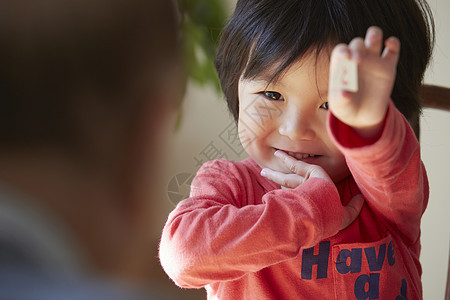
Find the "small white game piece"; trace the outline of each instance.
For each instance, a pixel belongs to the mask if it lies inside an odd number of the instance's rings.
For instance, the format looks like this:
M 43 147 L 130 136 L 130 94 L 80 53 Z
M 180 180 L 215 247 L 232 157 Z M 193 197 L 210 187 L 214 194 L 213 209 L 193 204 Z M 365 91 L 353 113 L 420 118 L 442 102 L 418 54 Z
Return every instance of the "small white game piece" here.
M 350 91 L 351 92 L 358 92 L 358 85 L 357 64 L 355 61 L 347 59 L 339 59 L 334 67 L 333 77 L 332 75 L 331 80 L 330 86 L 331 90 L 337 89 Z

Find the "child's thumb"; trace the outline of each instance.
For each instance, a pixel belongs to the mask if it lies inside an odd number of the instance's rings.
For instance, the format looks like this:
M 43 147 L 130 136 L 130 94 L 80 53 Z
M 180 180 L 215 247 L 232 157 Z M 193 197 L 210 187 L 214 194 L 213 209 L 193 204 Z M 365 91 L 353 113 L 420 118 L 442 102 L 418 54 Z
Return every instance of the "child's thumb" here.
M 343 207 L 344 211 L 343 221 L 342 223 L 341 230 L 342 230 L 349 226 L 359 215 L 362 208 L 364 202 L 364 198 L 361 194 L 357 194 L 359 195 L 354 196 L 347 205 Z

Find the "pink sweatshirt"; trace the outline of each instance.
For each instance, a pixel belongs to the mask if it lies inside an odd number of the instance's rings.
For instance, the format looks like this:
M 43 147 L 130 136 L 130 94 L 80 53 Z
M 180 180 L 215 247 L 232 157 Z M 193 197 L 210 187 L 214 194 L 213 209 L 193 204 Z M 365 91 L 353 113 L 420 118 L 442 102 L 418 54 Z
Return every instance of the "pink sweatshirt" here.
M 206 288 L 209 299 L 309 299 L 388 299 L 403 300 L 422 299 L 420 252 L 420 221 L 428 200 L 428 183 L 425 170 L 420 158 L 419 144 L 406 120 L 391 102 L 381 137 L 370 145 L 357 138 L 352 129 L 329 114 L 328 122 L 329 132 L 345 156 L 352 175 L 334 185 L 322 179 L 312 178 L 293 190 L 282 190 L 279 186 L 260 175 L 261 168 L 251 159 L 238 162 L 219 160 L 204 163 L 194 180 L 190 198 L 184 200 L 172 211 L 164 228 L 160 246 L 160 260 L 165 271 L 179 286 L 189 288 Z M 343 205 L 360 192 L 366 200 L 358 218 L 346 229 L 339 232 L 343 217 Z

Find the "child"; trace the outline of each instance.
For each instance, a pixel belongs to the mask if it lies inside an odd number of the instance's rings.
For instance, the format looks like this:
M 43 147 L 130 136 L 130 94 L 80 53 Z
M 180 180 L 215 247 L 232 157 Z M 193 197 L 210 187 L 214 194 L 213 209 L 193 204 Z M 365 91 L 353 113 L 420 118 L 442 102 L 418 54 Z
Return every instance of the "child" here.
M 407 120 L 419 111 L 418 90 L 431 53 L 433 22 L 426 2 L 412 0 L 404 1 L 374 0 L 370 1 L 264 0 L 260 1 L 240 0 L 230 21 L 223 33 L 217 54 L 216 65 L 229 108 L 237 122 L 241 141 L 250 158 L 240 162 L 217 160 L 204 164 L 193 181 L 190 199 L 183 200 L 170 215 L 164 229 L 160 249 L 160 259 L 165 270 L 180 287 L 206 288 L 209 299 L 422 299 L 420 255 L 420 220 L 428 201 L 428 186 L 426 173 L 420 158 L 419 144 Z M 358 64 L 358 90 L 351 92 L 328 84 L 328 78 L 336 78 L 340 63 Z

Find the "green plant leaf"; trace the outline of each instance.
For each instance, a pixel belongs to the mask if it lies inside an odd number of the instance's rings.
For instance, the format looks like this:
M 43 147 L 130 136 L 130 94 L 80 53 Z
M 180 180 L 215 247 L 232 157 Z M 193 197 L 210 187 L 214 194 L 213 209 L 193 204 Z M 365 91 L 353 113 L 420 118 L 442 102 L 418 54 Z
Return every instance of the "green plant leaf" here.
M 187 73 L 188 78 L 201 85 L 205 85 L 209 84 L 214 86 L 217 92 L 220 92 L 220 83 L 214 65 L 214 59 L 221 30 L 225 24 L 226 14 L 222 1 L 218 0 L 178 0 L 182 24 L 184 51 Z

